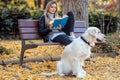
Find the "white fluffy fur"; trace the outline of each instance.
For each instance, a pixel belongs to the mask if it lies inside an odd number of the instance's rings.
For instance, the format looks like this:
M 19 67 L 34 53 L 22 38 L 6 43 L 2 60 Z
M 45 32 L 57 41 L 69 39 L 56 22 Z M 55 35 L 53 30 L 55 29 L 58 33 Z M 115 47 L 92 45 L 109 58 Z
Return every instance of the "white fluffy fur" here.
M 82 35 L 85 40 L 91 44 L 89 45 L 87 44 L 79 37 L 76 39 L 70 44 L 66 46 L 61 56 L 61 59 L 62 60 L 58 61 L 57 65 L 57 69 L 58 73 L 60 76 L 69 75 L 74 75 L 79 78 L 81 78 L 85 77 L 86 73 L 87 72 L 83 70 L 82 65 L 84 64 L 84 60 L 90 57 L 91 51 L 91 46 L 94 46 L 96 41 L 96 39 L 98 39 L 102 41 L 104 40 L 105 36 L 105 35 L 101 33 L 99 29 L 95 27 L 91 27 L 87 29 L 83 35 Z
M 90 57 L 91 51 L 91 46 L 94 46 L 96 41 L 96 39 L 98 39 L 102 41 L 104 40 L 105 36 L 105 35 L 101 33 L 99 29 L 95 27 L 89 27 L 82 36 L 86 41 L 90 43 L 90 45 L 87 44 L 79 37 L 73 41 L 73 42 L 66 46 L 61 56 L 61 60 L 59 62 L 58 60 L 57 67 L 57 72 L 53 73 L 49 74 L 51 73 L 48 74 L 48 76 L 51 75 L 50 76 L 57 73 L 57 74 L 61 76 L 70 75 L 74 75 L 79 78 L 82 78 L 86 76 L 86 71 L 84 71 L 82 67 L 84 63 L 84 60 Z M 47 75 L 47 73 L 42 73 L 43 75 Z

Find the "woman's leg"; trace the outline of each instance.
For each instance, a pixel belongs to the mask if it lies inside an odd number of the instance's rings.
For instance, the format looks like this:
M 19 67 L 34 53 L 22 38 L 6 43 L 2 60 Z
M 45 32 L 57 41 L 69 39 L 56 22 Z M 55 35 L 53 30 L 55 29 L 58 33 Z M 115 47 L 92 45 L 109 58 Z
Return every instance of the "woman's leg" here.
M 68 12 L 67 14 L 69 18 L 68 19 L 67 23 L 64 28 L 63 31 L 68 35 L 72 35 L 69 33 L 73 32 L 74 28 L 74 24 L 75 20 L 74 22 L 74 16 L 72 12 Z
M 72 41 L 72 39 L 71 41 L 67 35 L 60 35 L 56 37 L 51 41 L 56 42 L 57 42 L 63 45 L 67 45 L 71 43 Z
M 68 12 L 67 14 L 69 17 L 67 23 L 64 28 L 63 30 L 66 34 L 70 36 L 71 40 L 75 39 L 74 30 L 74 22 L 75 22 L 73 13 L 72 12 Z

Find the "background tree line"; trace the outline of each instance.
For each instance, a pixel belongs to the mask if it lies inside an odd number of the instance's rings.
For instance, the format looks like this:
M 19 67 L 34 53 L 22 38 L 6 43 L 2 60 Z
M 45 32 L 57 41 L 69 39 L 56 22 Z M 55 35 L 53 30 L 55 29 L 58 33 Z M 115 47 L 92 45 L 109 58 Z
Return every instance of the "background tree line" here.
M 60 15 L 64 14 L 69 11 L 73 11 L 73 12 L 75 16 L 75 20 L 82 20 L 86 21 L 87 27 L 90 26 L 95 26 L 99 28 L 105 33 L 109 33 L 118 31 L 120 29 L 119 24 L 119 11 L 120 13 L 119 4 L 120 0 L 98 0 L 100 1 L 94 0 L 75 0 L 77 1 L 71 0 L 56 0 L 59 5 L 59 13 Z M 11 34 L 15 39 L 17 34 L 18 36 L 17 21 L 19 19 L 39 19 L 39 17 L 43 14 L 44 10 L 45 7 L 47 2 L 51 0 L 48 0 L 14 0 L 0 0 L 0 38 L 6 38 L 8 35 L 8 39 L 9 38 Z M 114 5 L 112 4 L 113 2 L 114 4 Z

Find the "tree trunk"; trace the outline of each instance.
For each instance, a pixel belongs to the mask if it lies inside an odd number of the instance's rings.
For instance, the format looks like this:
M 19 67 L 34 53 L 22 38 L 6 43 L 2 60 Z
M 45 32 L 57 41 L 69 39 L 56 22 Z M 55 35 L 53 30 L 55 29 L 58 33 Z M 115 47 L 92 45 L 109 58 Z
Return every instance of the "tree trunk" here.
M 65 14 L 69 11 L 72 11 L 74 13 L 75 19 L 76 20 L 82 20 L 86 21 L 86 26 L 88 27 L 89 26 L 88 23 L 88 0 L 61 0 L 62 6 L 62 10 L 64 15 Z

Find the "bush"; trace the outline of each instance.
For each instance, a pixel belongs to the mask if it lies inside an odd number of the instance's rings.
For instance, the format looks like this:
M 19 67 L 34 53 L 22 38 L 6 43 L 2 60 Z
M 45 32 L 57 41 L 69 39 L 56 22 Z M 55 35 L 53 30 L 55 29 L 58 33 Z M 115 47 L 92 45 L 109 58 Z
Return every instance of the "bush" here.
M 16 0 L 14 3 L 10 3 L 9 1 L 9 3 L 5 2 L 6 4 L 0 7 L 0 23 L 1 27 L 0 28 L 0 37 L 3 37 L 3 35 L 6 37 L 10 35 L 10 34 L 14 34 L 18 32 L 17 25 L 17 20 L 22 18 L 23 19 L 29 18 L 30 16 L 29 8 L 27 4 L 28 3 L 26 3 L 23 1 L 18 1 L 18 3 L 16 3 Z M 21 4 L 21 8 L 20 6 Z
M 103 33 L 107 34 L 108 33 L 112 33 L 117 31 L 118 24 L 120 21 L 119 17 L 118 17 L 106 12 L 90 12 L 89 15 L 89 20 L 90 24 L 88 25 L 92 26 L 95 26 L 102 30 Z
M 98 53 L 112 53 L 113 55 L 120 54 L 120 32 L 115 32 L 117 33 L 114 33 L 110 34 L 112 33 L 107 34 L 106 39 L 106 44 L 100 45 L 97 46 L 92 49 L 93 52 Z
M 2 5 L 0 8 L 0 26 L 1 24 L 0 29 L 0 38 L 8 38 L 6 37 L 10 38 L 10 35 L 16 35 L 20 34 L 17 32 L 19 32 L 17 27 L 18 25 L 18 19 L 37 19 L 39 18 L 42 13 L 43 15 L 43 10 L 39 9 L 34 10 L 28 6 L 27 2 L 22 0 L 18 0 L 17 2 L 17 0 L 13 0 L 13 1 L 4 2 L 5 4 L 6 5 Z
M 31 18 L 34 19 L 39 19 L 40 17 L 44 12 L 44 11 L 40 9 L 35 9 L 37 10 L 32 10 L 30 14 L 31 14 Z

